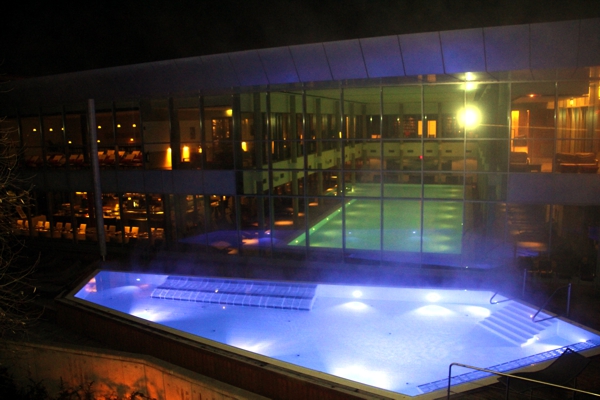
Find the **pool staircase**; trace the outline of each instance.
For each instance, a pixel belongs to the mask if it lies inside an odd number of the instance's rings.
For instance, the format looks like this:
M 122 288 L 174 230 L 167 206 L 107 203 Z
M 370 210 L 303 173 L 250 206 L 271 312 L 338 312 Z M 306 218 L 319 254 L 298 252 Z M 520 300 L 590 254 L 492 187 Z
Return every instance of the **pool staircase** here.
M 556 324 L 556 320 L 551 319 L 533 322 L 531 317 L 536 313 L 530 307 L 516 302 L 511 303 L 493 313 L 479 323 L 479 326 L 489 331 L 515 345 L 522 346 L 534 339 L 536 335 Z M 539 314 L 540 318 L 550 317 L 548 315 Z
M 169 276 L 165 281 L 152 292 L 151 297 L 158 299 L 228 305 L 310 311 L 314 302 L 317 285 L 313 284 L 268 282 L 264 281 L 254 281 L 230 279 L 199 278 L 193 277 Z

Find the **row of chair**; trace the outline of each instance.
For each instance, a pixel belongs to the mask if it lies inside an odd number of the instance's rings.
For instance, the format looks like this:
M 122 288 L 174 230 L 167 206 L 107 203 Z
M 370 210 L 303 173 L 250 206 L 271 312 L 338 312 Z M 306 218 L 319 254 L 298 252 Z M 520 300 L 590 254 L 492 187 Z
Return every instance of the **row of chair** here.
M 108 166 L 115 165 L 118 157 L 119 166 L 132 167 L 137 167 L 142 165 L 143 155 L 141 151 L 137 150 L 127 153 L 124 151 L 107 150 L 107 151 L 98 151 L 98 158 L 100 166 Z M 50 154 L 46 156 L 46 165 L 53 167 L 61 167 L 67 165 L 75 167 L 80 167 L 86 164 L 83 154 L 79 154 L 75 153 L 68 156 L 61 153 L 57 153 L 55 154 Z M 40 167 L 44 164 L 42 155 L 31 155 L 25 159 L 25 165 L 34 168 Z
M 91 240 L 97 240 L 98 236 L 95 229 L 88 229 L 87 224 L 83 223 L 74 231 L 70 222 L 65 223 L 61 222 L 57 222 L 52 230 L 49 221 L 38 220 L 34 226 L 33 235 L 58 239 L 73 239 L 75 235 L 78 241 Z M 150 235 L 146 232 L 140 232 L 140 228 L 136 226 L 125 226 L 123 231 L 117 231 L 115 225 L 104 225 L 105 236 L 106 242 L 128 243 L 130 239 L 135 239 L 140 238 L 145 239 L 151 237 L 153 242 L 164 239 L 164 229 L 151 227 Z M 28 236 L 30 233 L 28 220 L 18 219 L 16 225 L 15 233 Z

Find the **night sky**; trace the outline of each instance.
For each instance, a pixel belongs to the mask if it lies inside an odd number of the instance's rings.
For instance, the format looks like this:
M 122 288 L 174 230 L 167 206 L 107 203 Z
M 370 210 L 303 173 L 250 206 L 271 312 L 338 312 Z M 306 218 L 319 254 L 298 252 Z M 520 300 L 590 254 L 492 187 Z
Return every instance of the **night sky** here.
M 4 60 L 0 73 L 10 76 L 37 76 L 178 58 L 269 47 L 417 32 L 600 17 L 600 0 L 376 0 L 248 0 L 244 1 L 136 0 L 79 2 L 70 5 L 47 1 L 15 1 L 4 13 L 1 27 L 0 56 Z

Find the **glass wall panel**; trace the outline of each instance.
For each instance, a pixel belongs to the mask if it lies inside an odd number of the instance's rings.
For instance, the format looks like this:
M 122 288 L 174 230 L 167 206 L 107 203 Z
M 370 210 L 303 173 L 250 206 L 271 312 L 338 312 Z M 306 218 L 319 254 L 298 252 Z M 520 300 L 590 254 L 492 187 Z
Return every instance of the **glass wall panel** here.
M 381 215 L 382 209 L 380 200 L 353 199 L 345 203 L 345 247 L 349 249 L 359 249 L 379 251 L 381 248 Z
M 510 121 L 509 88 L 507 84 L 478 83 L 473 91 L 467 91 L 467 100 L 464 113 L 464 118 L 460 115 L 461 124 L 465 126 L 467 142 L 465 149 L 465 165 L 467 171 L 475 171 L 506 172 L 509 166 L 508 160 L 509 150 L 509 125 Z
M 434 158 L 429 156 L 425 159 L 423 155 L 423 145 L 422 141 L 423 135 L 422 123 L 421 86 L 405 86 L 401 87 L 383 87 L 383 111 L 381 137 L 376 146 L 369 149 L 369 154 L 378 155 L 379 159 L 369 158 L 371 166 L 375 163 L 380 166 L 381 172 L 376 178 L 385 183 L 384 190 L 388 196 L 390 190 L 395 191 L 389 184 L 421 184 L 421 172 L 424 162 L 435 162 Z
M 364 152 L 366 144 L 371 142 L 379 144 L 380 130 L 380 117 L 381 89 L 377 87 L 373 88 L 345 89 L 343 93 L 344 99 L 344 122 L 346 131 L 343 138 L 345 157 L 345 163 L 344 168 L 347 170 L 362 170 L 368 162 L 368 153 Z
M 423 252 L 427 253 L 453 255 L 460 255 L 462 251 L 463 221 L 463 202 L 437 201 L 425 201 L 423 205 Z
M 149 230 L 148 221 L 148 210 L 149 208 L 148 199 L 146 195 L 142 193 L 124 193 L 121 197 L 120 207 L 123 230 L 122 236 L 123 238 L 123 243 L 136 244 L 143 239 L 147 239 Z
M 237 254 L 241 244 L 239 238 L 236 222 L 237 218 L 237 211 L 234 197 L 222 195 L 205 196 L 205 203 L 209 208 L 207 216 L 209 220 L 206 227 L 206 235 L 207 241 L 210 251 L 228 254 Z
M 62 113 L 58 110 L 49 110 L 43 109 L 43 126 L 46 151 L 46 165 L 50 167 L 61 167 L 66 165 L 66 158 L 67 150 L 65 147 L 66 142 L 64 134 Z
M 148 225 L 145 231 L 142 230 L 139 234 L 139 236 L 143 244 L 149 244 L 153 246 L 163 246 L 166 235 L 165 233 L 166 225 L 166 208 L 163 194 L 147 194 Z M 198 218 L 195 214 L 192 218 Z M 193 221 L 197 224 L 197 219 Z
M 271 252 L 271 242 L 272 238 L 271 229 L 271 222 L 269 210 L 269 198 L 261 196 L 244 196 L 240 198 L 241 221 L 242 250 L 244 255 L 249 255 L 268 256 Z M 287 244 L 281 243 L 282 246 Z
M 537 257 L 547 255 L 550 247 L 550 230 L 553 218 L 559 218 L 558 215 L 552 215 L 552 208 L 548 205 L 526 204 L 509 204 L 507 210 L 508 232 L 510 240 L 513 241 L 516 257 Z M 555 209 L 555 213 L 559 211 Z
M 144 146 L 143 153 L 149 169 L 171 169 L 173 164 L 172 161 L 171 136 L 170 129 L 171 129 L 169 108 L 169 103 L 167 99 L 154 99 L 141 102 L 142 117 L 143 123 L 143 140 Z
M 593 206 L 553 205 L 552 210 L 552 233 L 550 257 L 555 274 L 560 278 L 566 279 L 577 278 L 588 281 L 593 280 L 597 274 L 598 250 L 600 227 L 600 206 Z
M 206 156 L 206 169 L 234 169 L 233 136 L 233 120 L 232 99 L 228 96 L 204 97 L 204 122 L 203 126 L 205 138 Z
M 526 168 L 517 165 L 528 159 L 530 164 L 539 165 L 541 172 L 552 172 L 555 149 L 555 84 L 551 82 L 528 82 L 526 83 L 512 83 L 511 88 L 511 132 L 510 157 L 511 161 L 510 170 Z
M 308 207 L 309 213 L 308 218 L 309 240 L 306 240 L 305 232 L 300 233 L 288 243 L 293 246 L 306 246 L 308 241 L 309 247 L 320 248 L 342 249 L 342 204 L 341 199 L 335 198 L 320 198 L 317 204 L 313 204 Z
M 116 119 L 115 123 L 116 129 L 116 142 L 118 146 L 118 155 L 115 162 L 122 168 L 141 168 L 143 160 L 142 153 L 142 146 L 141 123 L 140 117 L 139 104 L 134 102 L 117 102 L 115 105 L 115 111 Z
M 507 238 L 507 225 L 506 205 L 502 203 L 469 202 L 464 203 L 464 221 L 462 241 L 463 257 L 462 266 L 470 268 L 493 268 L 511 265 L 514 259 L 514 242 Z
M 393 252 L 402 252 L 419 253 L 421 246 L 421 200 L 402 200 L 384 199 L 383 204 L 383 247 L 384 251 Z M 414 260 L 414 256 L 403 258 L 403 261 Z
M 117 158 L 116 138 L 115 129 L 116 125 L 113 116 L 113 107 L 112 103 L 96 103 L 96 129 L 98 152 L 98 158 L 100 167 L 105 168 L 114 168 L 116 164 Z
M 186 169 L 190 168 L 195 169 L 202 169 L 202 129 L 200 115 L 200 100 L 196 97 L 188 98 L 174 99 L 174 119 L 179 130 L 180 150 L 180 168 Z
M 285 247 L 301 234 L 305 232 L 306 226 L 306 221 L 304 209 L 304 199 L 296 197 L 285 197 L 277 196 L 273 201 L 272 222 L 272 228 L 271 235 L 273 239 L 273 245 L 276 247 Z
M 87 150 L 88 146 L 88 132 L 87 111 L 84 105 L 79 106 L 66 107 L 65 114 L 65 136 L 68 148 L 68 153 L 67 164 L 72 168 L 80 168 L 84 166 L 89 166 L 89 154 Z
M 475 186 L 480 200 L 497 201 L 505 201 L 507 193 L 507 173 L 490 173 L 466 174 L 466 182 L 471 183 Z
M 598 173 L 598 157 L 600 141 L 597 134 L 597 84 L 589 84 L 583 81 L 567 81 L 559 82 L 557 86 L 558 96 L 557 121 L 556 168 L 557 172 L 584 173 Z
M 275 92 L 270 94 L 271 118 L 270 123 L 271 131 L 271 135 L 273 142 L 271 152 L 274 168 L 280 168 L 287 163 L 287 168 L 304 169 L 304 136 L 302 118 L 302 94 L 298 93 L 289 93 Z
M 267 101 L 271 102 L 271 97 L 264 93 L 253 93 L 240 95 L 241 111 L 241 135 L 236 146 L 242 151 L 242 167 L 245 169 L 267 169 L 268 167 L 270 149 L 274 149 L 269 140 L 268 130 L 270 126 L 267 117 Z M 300 124 L 298 127 L 298 138 L 302 139 L 301 110 L 301 96 L 294 96 L 297 102 L 296 107 L 298 107 L 297 114 Z M 277 102 L 279 97 L 278 93 L 275 97 Z
M 341 125 L 340 118 L 340 90 L 311 90 L 306 92 L 306 109 L 310 141 L 308 158 L 308 164 L 307 168 L 319 171 L 331 170 L 342 170 L 341 138 L 342 134 L 340 130 Z M 324 193 L 333 186 L 339 184 L 330 182 L 330 174 L 323 172 L 317 172 L 311 179 L 311 195 L 319 195 Z M 340 188 L 342 176 L 336 172 L 336 180 L 340 179 Z

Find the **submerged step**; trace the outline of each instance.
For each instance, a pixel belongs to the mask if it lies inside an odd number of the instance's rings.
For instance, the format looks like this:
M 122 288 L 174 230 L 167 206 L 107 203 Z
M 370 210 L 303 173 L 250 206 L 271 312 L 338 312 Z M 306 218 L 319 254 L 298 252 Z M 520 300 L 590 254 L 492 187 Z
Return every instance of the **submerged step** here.
M 526 343 L 544 330 L 553 325 L 554 321 L 549 321 L 533 322 L 531 318 L 535 313 L 530 307 L 517 303 L 513 302 L 495 312 L 479 323 L 481 327 L 514 344 L 520 346 Z M 542 320 L 550 316 L 548 314 L 541 313 L 537 316 Z
M 314 301 L 317 285 L 313 284 L 283 283 L 278 283 L 255 281 L 246 281 L 230 279 L 193 278 L 187 277 L 168 277 L 163 284 L 152 291 L 151 298 L 228 305 L 299 310 L 311 310 Z

